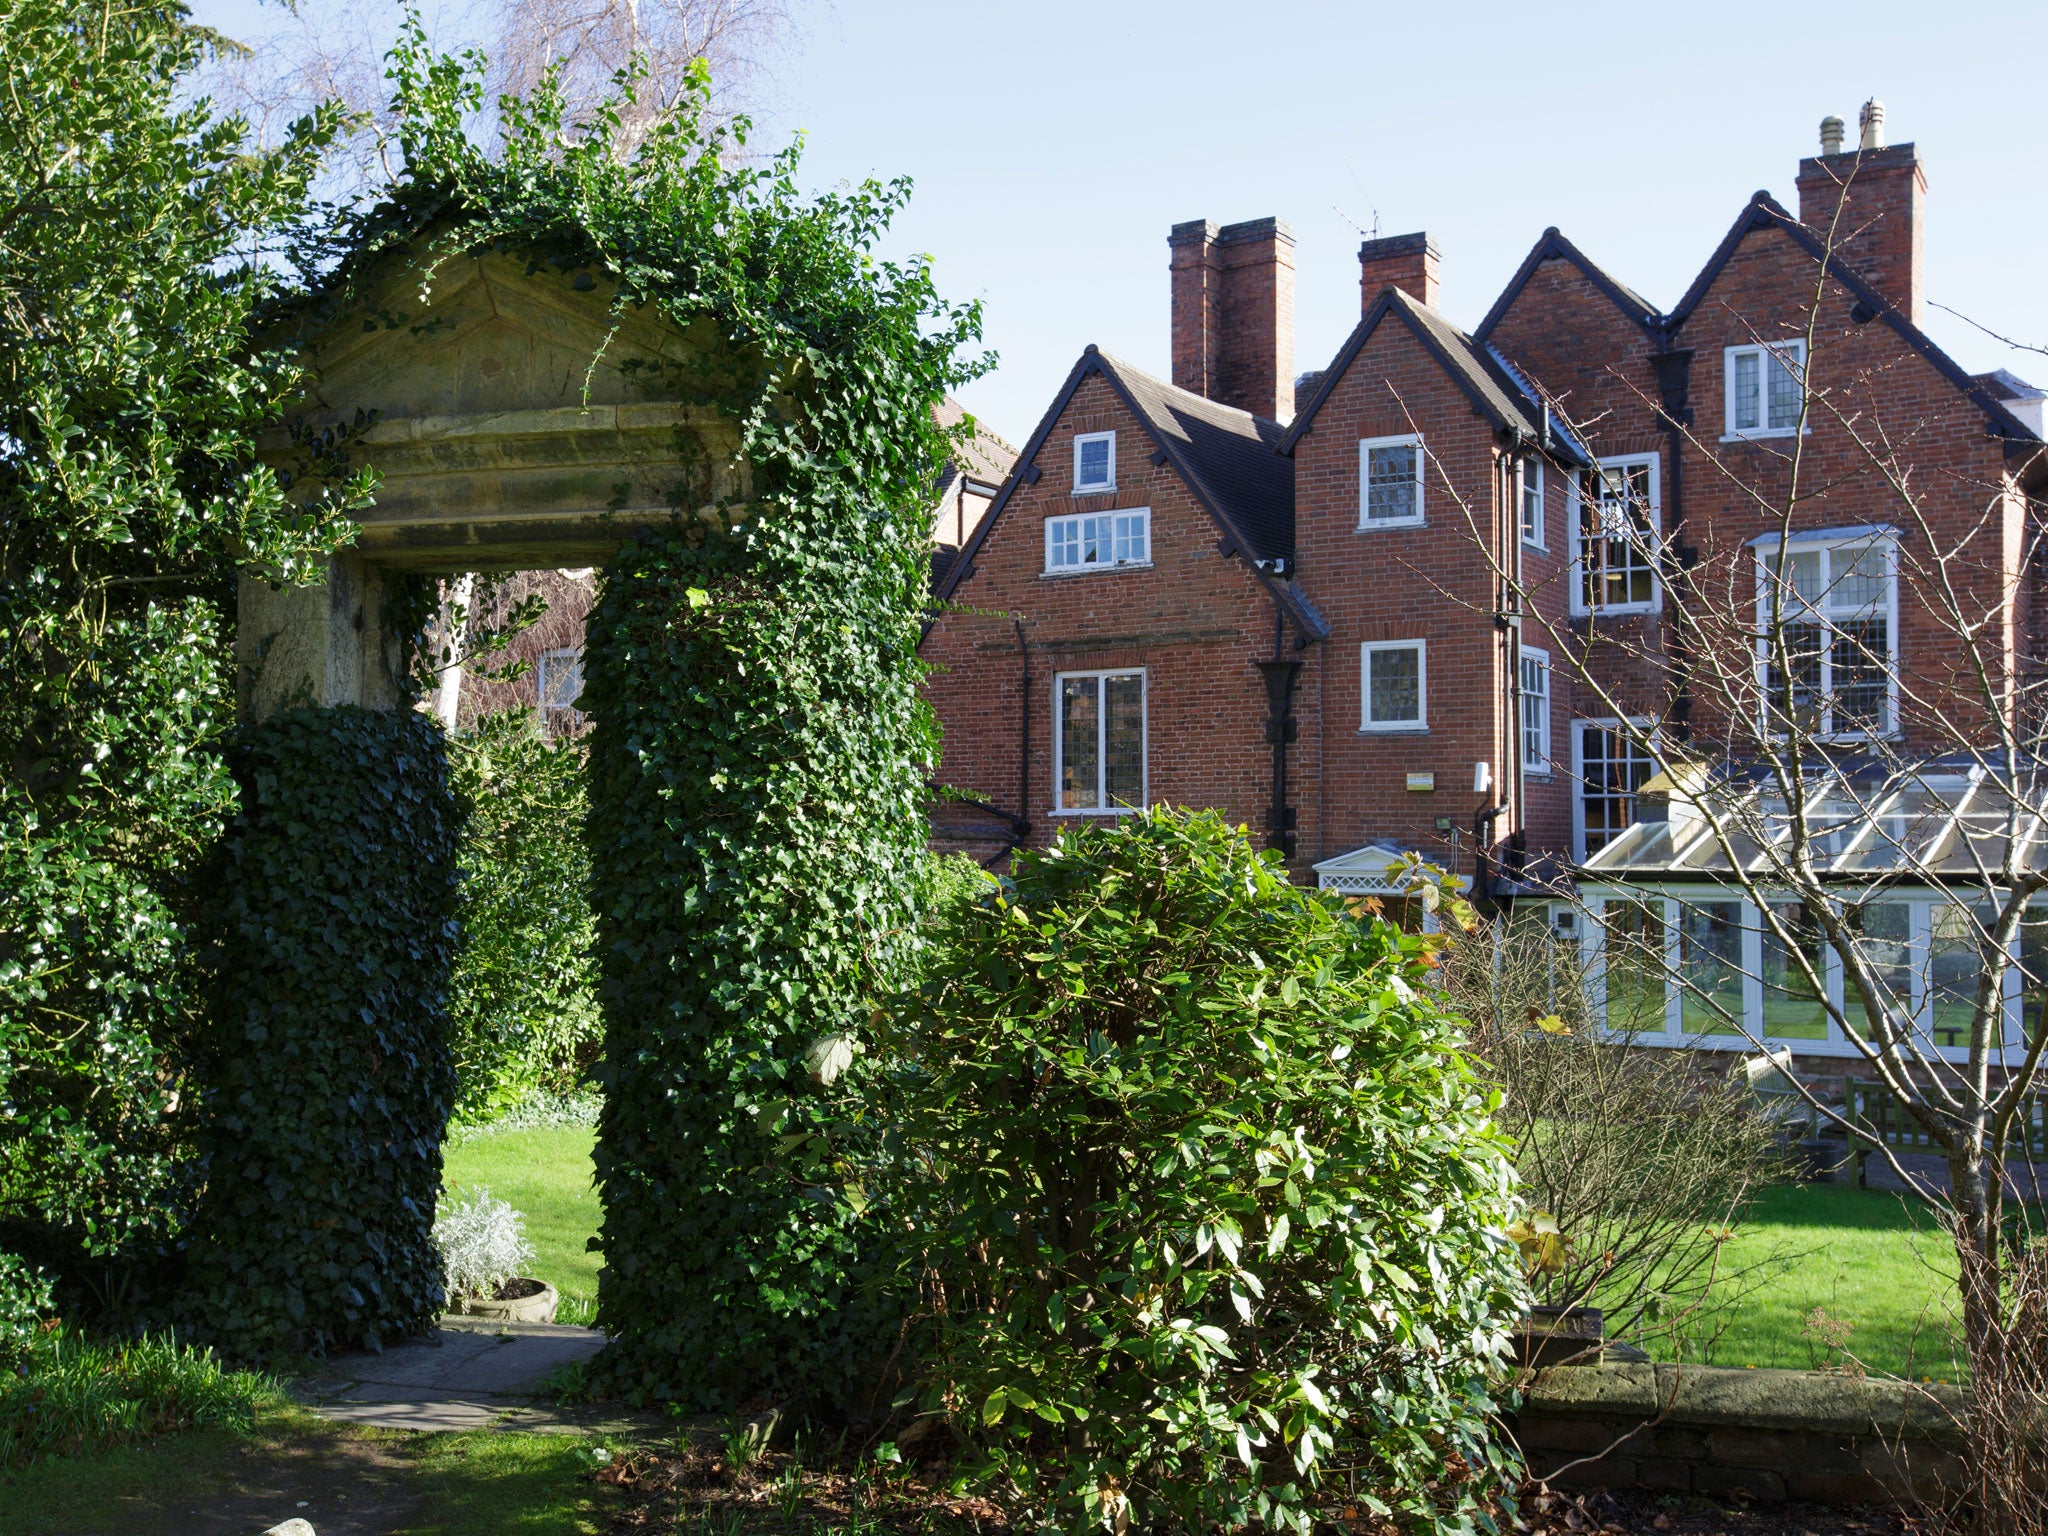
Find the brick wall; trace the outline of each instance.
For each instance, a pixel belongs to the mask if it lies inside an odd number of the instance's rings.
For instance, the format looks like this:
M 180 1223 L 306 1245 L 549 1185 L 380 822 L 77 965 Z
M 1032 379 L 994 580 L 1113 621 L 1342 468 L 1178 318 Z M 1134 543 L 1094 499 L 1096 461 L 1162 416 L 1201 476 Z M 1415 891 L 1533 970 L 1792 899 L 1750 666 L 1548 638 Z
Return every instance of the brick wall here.
M 1907 705 L 1902 746 L 1908 752 L 1953 750 L 1956 728 L 1982 727 L 1985 715 L 1968 702 L 1974 687 L 1956 620 L 1940 611 L 1950 594 L 1967 624 L 1988 624 L 1982 646 L 2002 678 L 2010 678 L 2017 660 L 2012 619 L 2021 576 L 2022 503 L 2006 496 L 2007 472 L 1999 445 L 1987 438 L 1983 414 L 1886 323 L 1856 319 L 1851 293 L 1832 282 L 1817 286 L 1817 264 L 1783 230 L 1762 228 L 1747 235 L 1679 334 L 1676 344 L 1690 349 L 1694 428 L 1685 452 L 1686 536 L 1699 550 L 1708 603 L 1744 620 L 1755 615 L 1755 562 L 1746 541 L 1772 530 L 1793 482 L 1795 446 L 1800 499 L 1791 524 L 1796 531 L 1884 523 L 1902 529 L 1898 653 L 1905 691 L 1943 700 L 1944 724 Z M 1725 348 L 1804 336 L 1814 315 L 1808 364 L 1814 387 L 1826 397 L 1804 437 L 1726 442 Z M 1695 723 L 1710 735 L 1720 723 L 1704 712 Z
M 1512 758 L 1503 654 L 1492 616 L 1492 579 L 1479 537 L 1494 538 L 1498 527 L 1497 453 L 1490 427 L 1405 323 L 1391 315 L 1380 323 L 1322 406 L 1309 433 L 1295 445 L 1297 556 L 1303 582 L 1331 624 L 1319 676 L 1320 780 L 1302 791 L 1315 803 L 1316 836 L 1302 850 L 1320 860 L 1376 840 L 1424 849 L 1446 866 L 1472 873 L 1473 764 L 1487 761 L 1498 777 Z M 1426 733 L 1363 734 L 1361 646 L 1368 641 L 1422 639 L 1426 644 Z M 1360 528 L 1360 440 L 1418 432 L 1425 448 L 1424 521 L 1421 527 Z M 1570 813 L 1561 782 L 1531 783 L 1531 799 L 1548 825 Z M 1405 787 L 1409 772 L 1433 773 L 1434 791 L 1414 794 Z M 1438 816 L 1452 819 L 1456 843 L 1435 828 Z
M 1153 441 L 1103 377 L 1084 379 L 1037 454 L 1038 482 L 1020 484 L 921 648 L 933 670 L 926 691 L 945 728 L 939 782 L 1030 819 L 1033 845 L 1047 844 L 1069 817 L 1054 817 L 1054 677 L 1061 671 L 1143 667 L 1147 675 L 1148 789 L 1151 800 L 1222 809 L 1233 820 L 1262 830 L 1270 795 L 1271 748 L 1265 743 L 1266 691 L 1254 661 L 1274 654 L 1274 605 L 1251 570 L 1217 552 L 1221 531 L 1170 466 L 1152 464 Z M 1150 506 L 1152 567 L 1054 576 L 1045 575 L 1043 531 L 1046 517 L 1072 512 Z M 1117 492 L 1093 497 L 1072 494 L 1074 435 L 1105 430 L 1117 432 Z M 1026 802 L 1018 806 L 1021 674 L 1017 625 L 1029 649 L 1031 738 Z M 1317 656 L 1311 650 L 1298 698 L 1304 706 L 1316 697 Z

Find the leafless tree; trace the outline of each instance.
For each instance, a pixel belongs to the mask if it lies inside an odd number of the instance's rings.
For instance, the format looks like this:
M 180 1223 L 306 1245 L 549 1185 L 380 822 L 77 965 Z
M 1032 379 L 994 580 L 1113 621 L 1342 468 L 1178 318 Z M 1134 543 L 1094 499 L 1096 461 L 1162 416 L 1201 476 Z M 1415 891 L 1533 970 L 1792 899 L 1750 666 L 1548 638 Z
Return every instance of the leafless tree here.
M 1632 480 L 1596 465 L 1574 479 L 1575 562 L 1549 581 L 1536 578 L 1438 464 L 1435 470 L 1489 561 L 1495 588 L 1486 604 L 1572 679 L 1582 716 L 1611 719 L 1645 782 L 1636 827 L 1589 858 L 1578 883 L 1579 925 L 1596 957 L 1604 934 L 1621 941 L 1588 979 L 1594 1010 L 1641 1001 L 1666 1037 L 1779 1052 L 1803 1036 L 1833 1041 L 1946 1166 L 1932 1179 L 1885 1143 L 1876 1149 L 1905 1181 L 1938 1203 L 1954 1240 L 1964 1338 L 1975 1389 L 2002 1400 L 2015 1369 L 2038 1375 L 2038 1328 L 2029 1351 L 2012 1349 L 2037 1298 L 2013 1174 L 2042 1134 L 2035 1083 L 2048 1033 L 2041 1020 L 2048 989 L 2048 778 L 2044 671 L 2028 634 L 2043 614 L 2042 513 L 2024 485 L 2039 461 L 1954 449 L 1985 429 L 1978 406 L 1910 383 L 1926 375 L 1831 263 L 1853 234 L 1841 215 L 1810 234 L 1820 251 L 1798 317 L 1723 313 L 1756 348 L 1759 397 L 1776 392 L 1785 430 L 1741 440 L 1686 418 L 1618 368 L 1615 376 L 1682 441 L 1688 479 L 1708 482 L 1670 538 Z M 1973 1417 L 1971 1516 L 1982 1531 L 2042 1530 L 2039 1507 L 2019 1526 L 1998 1469 L 2024 1463 L 2009 1413 Z M 1791 1086 L 1821 1119 L 1854 1131 L 1850 1114 L 1792 1058 Z M 1643 607 L 1631 581 L 1663 594 L 1652 613 L 1602 618 L 1603 605 Z M 1602 422 L 1577 421 L 1574 434 L 1598 457 Z
M 619 76 L 637 56 L 646 73 L 632 84 L 633 104 L 621 114 L 619 151 L 626 153 L 684 99 L 690 64 L 701 58 L 710 67 L 711 115 L 724 120 L 759 108 L 771 69 L 797 32 L 798 10 L 791 0 L 461 0 L 431 13 L 430 30 L 444 46 L 474 46 L 486 55 L 488 97 L 527 94 L 550 67 L 557 70 L 571 122 L 619 91 Z M 342 202 L 373 194 L 399 172 L 383 58 L 395 39 L 402 14 L 395 3 L 315 4 L 276 0 L 272 26 L 222 46 L 198 85 L 228 109 L 243 112 L 265 143 L 319 100 L 338 100 L 354 114 L 354 130 L 335 152 L 328 195 Z M 488 133 L 492 115 L 485 113 L 476 130 Z

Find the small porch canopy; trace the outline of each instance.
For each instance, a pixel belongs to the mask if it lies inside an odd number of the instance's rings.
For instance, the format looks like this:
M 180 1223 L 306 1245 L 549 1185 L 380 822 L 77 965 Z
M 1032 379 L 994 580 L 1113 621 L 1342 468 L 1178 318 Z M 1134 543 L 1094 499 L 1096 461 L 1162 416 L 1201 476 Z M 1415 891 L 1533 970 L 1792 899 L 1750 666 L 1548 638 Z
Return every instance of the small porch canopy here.
M 1579 870 L 1581 904 L 1592 918 L 1578 935 L 1601 1018 L 1649 1043 L 1748 1050 L 1748 1034 L 1808 1055 L 1853 1057 L 1870 1022 L 1867 1007 L 1812 911 L 1790 896 L 1774 899 L 1803 853 L 1892 1005 L 1911 1020 L 1928 1056 L 1964 1060 L 1978 987 L 1991 957 L 1989 930 L 2015 879 L 2048 868 L 2048 766 L 1983 757 L 1904 763 L 1850 760 L 1826 767 L 1803 782 L 1794 809 L 1775 776 L 1756 766 L 1718 773 L 1682 764 L 1641 786 L 1637 820 L 1589 857 Z M 2010 951 L 2003 991 L 2003 1050 L 2018 1051 L 2048 997 L 2048 900 L 2035 901 Z M 1803 952 L 1823 984 L 1816 990 L 1795 952 Z M 1765 920 L 1766 905 L 1784 934 Z

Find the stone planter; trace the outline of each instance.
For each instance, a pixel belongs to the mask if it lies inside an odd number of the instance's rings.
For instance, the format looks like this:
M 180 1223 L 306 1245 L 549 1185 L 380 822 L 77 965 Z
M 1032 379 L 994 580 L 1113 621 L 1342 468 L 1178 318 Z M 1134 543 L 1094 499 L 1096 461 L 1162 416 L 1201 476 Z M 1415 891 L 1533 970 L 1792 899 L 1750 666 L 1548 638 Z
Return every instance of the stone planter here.
M 450 1298 L 449 1313 L 478 1318 L 527 1323 L 551 1323 L 555 1320 L 559 1299 L 556 1289 L 545 1282 L 533 1278 L 519 1277 L 505 1282 L 494 1297 L 456 1296 Z
M 1604 1318 L 1600 1309 L 1585 1307 L 1536 1306 L 1529 1309 L 1517 1325 L 1512 1336 L 1515 1359 L 1523 1366 L 1540 1368 L 1568 1363 L 1593 1364 L 1600 1362 L 1604 1334 Z

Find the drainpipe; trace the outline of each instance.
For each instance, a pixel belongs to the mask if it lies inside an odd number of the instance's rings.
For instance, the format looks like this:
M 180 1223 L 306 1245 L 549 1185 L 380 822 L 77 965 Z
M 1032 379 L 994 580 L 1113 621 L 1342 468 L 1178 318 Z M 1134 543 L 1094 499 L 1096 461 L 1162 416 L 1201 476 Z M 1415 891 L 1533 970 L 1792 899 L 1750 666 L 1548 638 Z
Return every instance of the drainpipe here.
M 1020 843 L 1030 835 L 1031 825 L 1028 819 L 1031 742 L 1030 722 L 1033 711 L 1033 676 L 1026 639 L 1020 618 L 1013 618 L 1021 662 L 1019 792 L 1018 805 L 1019 809 L 1015 832 Z
M 1661 407 L 1659 413 L 1668 441 L 1668 468 L 1665 478 L 1662 513 L 1668 554 L 1659 560 L 1668 570 L 1689 571 L 1697 561 L 1697 548 L 1681 541 L 1685 510 L 1683 470 L 1684 429 L 1694 421 L 1689 398 L 1689 369 L 1693 354 L 1689 349 L 1672 349 L 1670 332 L 1660 333 L 1660 350 L 1649 358 L 1658 383 Z M 1688 658 L 1670 636 L 1681 633 L 1675 625 L 1665 641 L 1673 662 L 1674 685 L 1671 712 L 1673 733 L 1682 740 L 1689 736 L 1689 718 L 1692 706 Z
M 1298 723 L 1292 712 L 1292 700 L 1303 662 L 1285 656 L 1283 621 L 1276 602 L 1274 653 L 1273 659 L 1255 662 L 1264 679 L 1270 704 L 1265 736 L 1272 749 L 1272 801 L 1266 816 L 1266 847 L 1281 851 L 1284 857 L 1292 857 L 1297 849 L 1296 813 L 1289 803 L 1288 748 L 1298 737 Z

